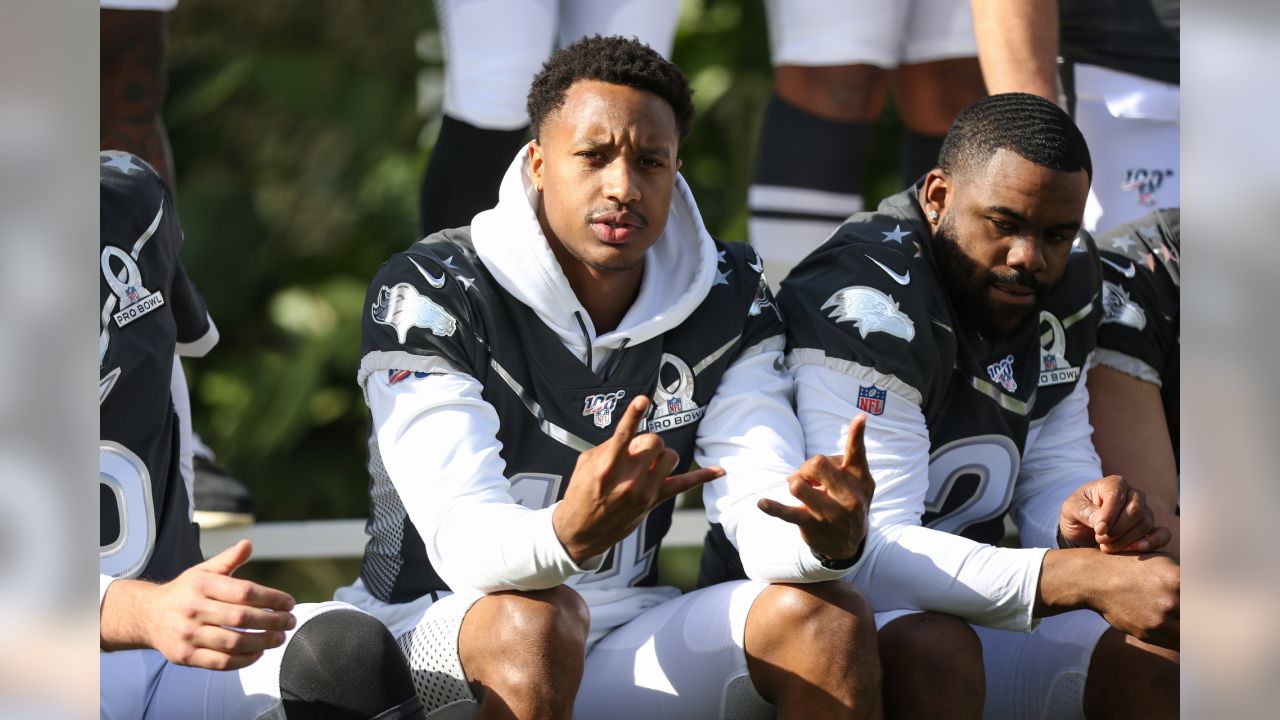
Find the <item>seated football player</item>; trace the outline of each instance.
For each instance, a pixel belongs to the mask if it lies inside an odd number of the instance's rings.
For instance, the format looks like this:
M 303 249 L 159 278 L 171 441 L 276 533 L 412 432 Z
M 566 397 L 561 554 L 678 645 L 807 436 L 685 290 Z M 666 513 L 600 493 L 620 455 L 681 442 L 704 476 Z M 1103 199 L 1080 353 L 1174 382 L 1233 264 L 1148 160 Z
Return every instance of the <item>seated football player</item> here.
M 359 580 L 336 594 L 386 621 L 404 650 L 429 717 L 611 718 L 880 717 L 880 671 L 870 608 L 844 577 L 859 562 L 872 484 L 860 452 L 841 448 L 842 458 L 803 458 L 801 430 L 790 405 L 791 380 L 782 365 L 783 329 L 756 254 L 746 245 L 711 238 L 679 169 L 678 147 L 693 117 L 690 87 L 680 70 L 637 40 L 596 36 L 555 51 L 532 82 L 527 101 L 534 139 L 514 157 L 501 184 L 498 203 L 467 227 L 435 233 L 393 257 L 376 272 L 367 296 L 358 379 L 371 412 L 369 537 Z M 685 595 L 657 584 L 659 546 L 671 522 L 675 494 L 701 485 L 708 514 L 736 541 L 751 579 Z
M 183 474 L 179 457 L 190 450 L 189 402 L 179 355 L 203 356 L 219 337 L 201 297 L 178 261 L 182 235 L 169 188 L 152 168 L 134 155 L 109 151 L 101 156 L 100 509 L 100 713 L 102 718 L 422 718 L 422 711 L 406 663 L 390 633 L 374 618 L 340 602 L 296 605 L 287 593 L 231 576 L 250 557 L 251 547 L 246 540 L 205 561 L 202 557 L 197 526 L 192 521 L 191 477 Z
M 1064 111 L 1035 95 L 1010 93 L 979 100 L 960 114 L 945 140 L 937 167 L 918 185 L 883 201 L 877 211 L 854 215 L 783 282 L 779 300 L 788 323 L 787 362 L 796 375 L 797 406 L 809 453 L 840 448 L 855 410 L 868 414 L 864 445 L 876 485 L 867 555 L 851 577 L 877 610 L 882 655 L 889 652 L 887 631 L 913 609 L 956 614 L 978 625 L 986 671 L 986 718 L 1176 716 L 1180 566 L 1156 550 L 1169 541 L 1169 530 L 1156 525 L 1143 497 L 1119 476 L 1103 476 L 1090 436 L 1085 373 L 1101 315 L 1099 262 L 1088 234 L 1077 236 L 1090 182 L 1090 159 L 1084 139 Z M 997 548 L 1008 512 L 1015 518 L 1024 548 Z M 727 548 L 713 527 L 709 550 L 725 556 Z
M 1093 440 L 1105 472 L 1122 475 L 1138 491 L 1144 492 L 1158 524 L 1171 528 L 1173 539 L 1163 550 L 1179 554 L 1178 480 L 1179 386 L 1180 210 L 1161 209 L 1097 237 L 1103 277 L 1103 314 L 1097 337 L 1098 346 L 1088 378 L 1090 419 L 1094 427 Z

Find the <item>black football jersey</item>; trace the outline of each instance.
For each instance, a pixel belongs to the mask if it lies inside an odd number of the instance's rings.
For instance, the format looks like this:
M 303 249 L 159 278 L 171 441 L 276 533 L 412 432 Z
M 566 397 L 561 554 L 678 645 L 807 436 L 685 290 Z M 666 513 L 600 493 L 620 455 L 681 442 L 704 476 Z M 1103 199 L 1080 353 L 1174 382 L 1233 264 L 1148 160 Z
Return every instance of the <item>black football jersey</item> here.
M 599 372 L 571 353 L 530 307 L 513 297 L 491 275 L 475 253 L 468 227 L 436 233 L 383 264 L 369 287 L 363 320 L 362 355 L 366 364 L 394 377 L 414 369 L 404 355 L 441 359 L 473 376 L 482 386 L 482 398 L 494 408 L 499 418 L 498 438 L 514 500 L 536 510 L 562 499 L 580 453 L 610 438 L 628 402 L 641 393 L 652 398 L 645 429 L 658 434 L 682 459 L 674 473 L 686 472 L 693 457 L 696 429 L 725 372 L 743 350 L 782 333 L 781 317 L 761 273 L 759 258 L 748 245 L 720 242 L 719 278 L 697 309 L 681 324 L 658 337 L 616 350 Z M 431 566 L 425 547 L 381 461 L 375 433 L 370 440 L 370 517 L 361 577 L 370 594 L 386 602 L 405 602 L 448 587 Z M 607 553 L 599 569 L 570 579 L 572 584 L 600 583 L 599 588 L 655 585 L 657 548 L 670 525 L 674 499 L 653 510 L 634 533 Z
M 170 191 L 157 173 L 143 161 L 126 153 L 112 152 L 101 154 L 100 193 L 100 572 L 116 577 L 166 581 L 202 559 L 197 528 L 191 521 L 192 501 L 179 468 L 179 426 L 170 391 L 175 354 L 181 346 L 202 347 L 216 337 L 202 297 L 188 278 L 178 258 L 183 236 Z
M 857 399 L 859 409 L 878 415 L 888 389 L 921 405 L 930 440 L 929 485 L 921 524 L 989 544 L 999 543 L 1029 431 L 1074 390 L 1093 347 L 1100 314 L 1098 258 L 1090 237 L 1081 232 L 1060 283 L 1051 295 L 1039 319 L 1014 336 L 1000 341 L 984 338 L 957 318 L 932 253 L 928 228 L 914 188 L 886 199 L 876 211 L 854 214 L 825 243 L 792 270 L 778 296 L 787 325 L 788 364 L 816 363 L 836 367 L 849 363 L 873 369 L 881 379 Z M 721 529 L 713 527 L 706 540 L 700 585 L 741 577 L 740 566 Z
M 1160 386 L 1167 423 L 1176 457 L 1179 449 L 1180 300 L 1180 209 L 1158 210 L 1099 236 L 1097 242 L 1102 263 L 1104 312 L 1098 332 L 1099 362 Z

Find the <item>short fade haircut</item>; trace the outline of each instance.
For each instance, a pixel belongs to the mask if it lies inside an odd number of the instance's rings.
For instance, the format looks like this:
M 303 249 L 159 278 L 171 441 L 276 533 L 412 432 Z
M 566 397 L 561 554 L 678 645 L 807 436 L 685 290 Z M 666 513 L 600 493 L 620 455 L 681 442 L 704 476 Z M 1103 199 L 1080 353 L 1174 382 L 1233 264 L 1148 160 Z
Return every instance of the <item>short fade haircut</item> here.
M 1031 162 L 1055 171 L 1076 172 L 1083 169 L 1092 179 L 1091 159 L 1085 139 L 1069 115 L 1056 105 L 1041 97 L 1026 93 L 1004 93 L 986 97 L 973 103 L 958 115 L 947 134 L 939 154 L 938 166 L 953 175 L 985 164 L 999 149 L 1006 149 Z
M 694 113 L 691 90 L 687 79 L 680 69 L 651 48 L 634 38 L 595 35 L 580 40 L 553 53 L 533 80 L 527 100 L 527 109 L 533 137 L 539 140 L 541 127 L 545 119 L 563 105 L 568 89 L 579 80 L 592 80 L 626 86 L 653 93 L 667 102 L 673 110 L 680 140 L 684 139 L 690 130 Z

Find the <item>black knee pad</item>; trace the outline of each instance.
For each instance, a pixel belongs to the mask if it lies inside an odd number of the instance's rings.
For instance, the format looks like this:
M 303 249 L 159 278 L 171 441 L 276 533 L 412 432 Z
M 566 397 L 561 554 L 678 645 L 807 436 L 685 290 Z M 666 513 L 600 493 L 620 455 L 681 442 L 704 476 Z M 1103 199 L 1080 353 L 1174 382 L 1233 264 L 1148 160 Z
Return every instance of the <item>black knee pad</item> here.
M 937 166 L 938 158 L 945 136 L 930 136 L 919 134 L 908 129 L 904 134 L 902 145 L 902 187 L 907 187 L 912 185 L 924 175 Z
M 439 135 L 423 177 L 419 199 L 420 231 L 423 236 L 442 230 L 470 225 L 474 215 L 495 206 L 501 181 L 516 152 L 527 139 L 529 129 L 503 130 L 485 130 L 446 115 L 443 119 Z
M 422 718 L 423 714 L 406 661 L 390 632 L 375 618 L 359 611 L 343 609 L 325 612 L 304 623 L 293 635 L 285 650 L 281 663 L 279 685 L 286 716 L 292 720 L 299 718 L 405 720 Z

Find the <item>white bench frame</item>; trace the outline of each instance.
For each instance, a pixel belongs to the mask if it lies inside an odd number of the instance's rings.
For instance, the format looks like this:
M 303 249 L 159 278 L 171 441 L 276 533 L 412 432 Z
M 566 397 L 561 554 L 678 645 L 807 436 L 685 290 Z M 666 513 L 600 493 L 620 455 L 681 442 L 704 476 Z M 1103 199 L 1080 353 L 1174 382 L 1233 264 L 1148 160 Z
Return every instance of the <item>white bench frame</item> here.
M 367 539 L 364 529 L 366 519 L 350 519 L 256 523 L 246 526 L 201 530 L 201 544 L 205 557 L 211 557 L 244 538 L 250 539 L 254 544 L 253 556 L 254 560 L 291 560 L 329 558 L 358 558 L 362 556 Z M 704 509 L 688 509 L 674 511 L 671 528 L 663 540 L 663 547 L 701 547 L 708 526 Z

